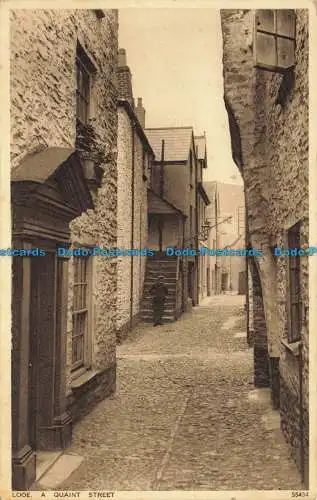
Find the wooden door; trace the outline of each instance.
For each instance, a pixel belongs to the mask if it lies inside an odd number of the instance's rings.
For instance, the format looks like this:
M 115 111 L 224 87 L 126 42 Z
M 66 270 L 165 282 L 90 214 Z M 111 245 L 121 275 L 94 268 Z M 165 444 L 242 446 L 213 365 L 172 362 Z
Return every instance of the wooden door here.
M 228 273 L 222 273 L 221 278 L 221 291 L 223 292 L 227 291 L 228 287 Z
M 54 382 L 52 374 L 54 373 L 53 366 L 55 362 L 55 323 L 56 279 L 56 258 L 55 251 L 50 251 L 48 255 L 44 257 L 33 257 L 31 261 L 31 286 L 30 309 L 30 339 L 29 372 L 30 381 L 29 386 L 29 421 L 30 443 L 33 449 L 45 448 L 45 443 L 42 438 L 41 433 L 41 428 L 46 427 L 52 416 L 52 406 L 51 402 L 54 397 Z
M 239 295 L 245 295 L 246 293 L 246 272 L 244 271 L 240 271 L 239 274 L 238 291 Z
M 210 269 L 208 266 L 207 271 L 207 296 L 210 296 L 211 294 L 211 288 L 210 284 L 211 286 L 210 279 Z
M 37 447 L 38 415 L 39 393 L 38 395 L 39 383 L 38 371 L 39 349 L 39 338 L 38 319 L 40 304 L 40 290 L 38 277 L 40 272 L 39 266 L 40 262 L 40 258 L 33 258 L 31 261 L 31 286 L 30 309 L 30 340 L 29 363 L 29 434 L 31 447 L 35 450 Z

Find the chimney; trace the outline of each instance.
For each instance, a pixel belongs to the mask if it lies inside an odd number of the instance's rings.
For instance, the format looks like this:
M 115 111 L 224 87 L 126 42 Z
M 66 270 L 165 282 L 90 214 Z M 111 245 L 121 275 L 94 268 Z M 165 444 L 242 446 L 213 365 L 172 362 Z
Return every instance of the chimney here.
M 142 98 L 138 98 L 137 103 L 137 107 L 135 108 L 135 112 L 139 121 L 139 122 L 143 129 L 145 129 L 145 110 L 142 103 Z
M 126 53 L 125 49 L 119 49 L 118 56 L 118 84 L 119 98 L 124 99 L 128 101 L 133 108 L 134 106 L 133 94 L 132 87 L 132 77 L 130 69 L 127 65 Z

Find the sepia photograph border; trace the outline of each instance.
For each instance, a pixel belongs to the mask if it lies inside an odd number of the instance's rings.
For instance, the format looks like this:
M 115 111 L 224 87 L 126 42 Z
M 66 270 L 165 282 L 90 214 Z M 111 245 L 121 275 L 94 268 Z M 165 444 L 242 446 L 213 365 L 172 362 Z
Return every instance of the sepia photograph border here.
M 221 1 L 205 0 L 139 0 L 133 2 L 129 0 L 106 1 L 86 0 L 36 0 L 0 0 L 0 125 L 1 129 L 0 168 L 0 248 L 9 248 L 11 244 L 10 168 L 10 80 L 9 13 L 11 9 L 68 9 L 113 8 L 117 9 L 132 8 L 208 8 L 212 9 L 269 8 L 297 8 L 309 10 L 309 186 L 309 246 L 317 246 L 317 95 L 316 87 L 317 77 L 317 1 L 259 0 L 248 1 L 230 0 Z M 3 257 L 0 260 L 1 297 L 0 304 L 0 464 L 0 499 L 12 498 L 11 484 L 11 353 L 11 259 Z M 315 332 L 317 325 L 317 256 L 309 258 L 309 432 L 310 436 L 309 469 L 310 498 L 317 499 L 317 355 L 317 336 Z M 114 499 L 147 499 L 221 499 L 236 500 L 259 499 L 276 500 L 296 497 L 296 492 L 276 490 L 262 491 L 258 490 L 250 491 L 185 491 L 176 490 L 172 491 L 114 491 Z M 31 492 L 31 498 L 41 498 L 41 491 Z M 53 491 L 45 491 L 45 499 L 53 498 Z M 83 491 L 79 498 L 88 498 L 88 491 Z M 215 148 L 230 147 L 217 143 Z

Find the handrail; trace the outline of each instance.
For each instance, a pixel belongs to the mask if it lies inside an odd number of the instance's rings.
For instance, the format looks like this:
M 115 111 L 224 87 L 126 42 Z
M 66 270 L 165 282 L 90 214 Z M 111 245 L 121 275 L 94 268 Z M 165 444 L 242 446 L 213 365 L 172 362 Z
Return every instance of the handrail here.
M 180 260 L 180 256 L 177 256 L 177 260 L 176 273 L 176 281 L 178 281 L 179 277 Z

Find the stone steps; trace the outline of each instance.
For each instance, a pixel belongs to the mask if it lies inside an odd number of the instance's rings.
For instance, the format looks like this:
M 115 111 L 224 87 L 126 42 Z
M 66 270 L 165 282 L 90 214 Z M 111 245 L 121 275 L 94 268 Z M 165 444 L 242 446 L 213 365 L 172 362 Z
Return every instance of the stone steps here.
M 142 321 L 148 323 L 152 323 L 153 321 L 153 315 L 152 313 L 150 314 L 141 313 L 141 317 Z M 173 315 L 165 315 L 164 313 L 162 320 L 162 322 L 166 323 L 170 323 L 175 321 L 175 317 L 173 313 Z
M 164 275 L 164 282 L 168 289 L 169 294 L 166 298 L 163 319 L 164 322 L 171 322 L 175 320 L 176 292 L 176 276 L 177 272 L 176 265 L 176 259 L 150 259 L 147 260 L 146 272 L 144 286 L 143 297 L 141 311 L 140 311 L 142 320 L 146 322 L 153 322 L 152 300 L 152 296 L 149 292 L 151 287 L 156 283 L 159 275 Z
M 143 299 L 142 307 L 152 307 L 152 296 L 145 296 Z M 173 297 L 167 297 L 165 301 L 165 306 L 166 308 L 170 307 L 173 308 L 175 304 L 175 296 Z

